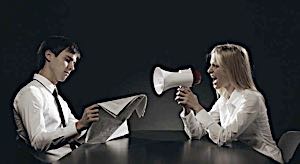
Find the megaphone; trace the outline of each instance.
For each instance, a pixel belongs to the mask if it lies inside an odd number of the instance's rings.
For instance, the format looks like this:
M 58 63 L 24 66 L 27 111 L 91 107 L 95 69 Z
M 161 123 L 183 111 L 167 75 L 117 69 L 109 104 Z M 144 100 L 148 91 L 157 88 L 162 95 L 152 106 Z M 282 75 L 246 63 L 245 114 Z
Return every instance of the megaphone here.
M 201 75 L 199 71 L 195 70 L 193 70 L 190 68 L 182 70 L 180 70 L 177 72 L 171 72 L 161 69 L 163 68 L 157 67 L 154 69 L 153 78 L 153 82 L 154 88 L 157 94 L 159 95 L 163 92 L 169 89 L 174 87 L 183 86 L 190 87 L 195 84 L 199 84 L 201 81 Z

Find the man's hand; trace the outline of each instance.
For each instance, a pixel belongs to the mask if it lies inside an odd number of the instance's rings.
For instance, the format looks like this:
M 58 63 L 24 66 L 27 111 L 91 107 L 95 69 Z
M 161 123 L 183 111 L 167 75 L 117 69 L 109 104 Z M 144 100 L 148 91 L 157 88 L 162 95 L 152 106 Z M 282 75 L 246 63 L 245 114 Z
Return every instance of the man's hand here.
M 99 105 L 97 104 L 93 104 L 95 105 L 92 105 L 86 108 L 85 109 L 81 119 L 76 123 L 76 128 L 78 132 L 82 132 L 81 131 L 88 128 L 91 124 L 91 123 L 99 120 Z

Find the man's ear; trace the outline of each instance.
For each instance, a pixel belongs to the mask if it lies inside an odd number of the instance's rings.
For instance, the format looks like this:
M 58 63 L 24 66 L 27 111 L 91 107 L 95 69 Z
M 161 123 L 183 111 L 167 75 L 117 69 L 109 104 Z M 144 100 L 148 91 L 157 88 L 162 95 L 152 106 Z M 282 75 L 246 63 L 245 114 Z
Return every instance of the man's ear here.
M 50 50 L 46 50 L 45 53 L 45 57 L 46 61 L 50 62 L 53 57 L 54 56 L 55 56 Z

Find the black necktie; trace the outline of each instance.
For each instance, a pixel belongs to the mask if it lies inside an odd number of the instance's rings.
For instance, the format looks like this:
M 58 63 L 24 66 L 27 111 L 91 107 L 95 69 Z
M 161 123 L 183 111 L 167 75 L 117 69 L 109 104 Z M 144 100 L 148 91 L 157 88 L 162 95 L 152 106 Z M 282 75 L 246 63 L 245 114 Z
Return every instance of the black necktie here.
M 66 125 L 63 113 L 62 108 L 59 101 L 58 96 L 58 94 L 55 88 L 53 94 L 56 104 L 57 104 L 57 106 L 58 110 L 61 121 L 61 125 L 62 123 L 63 127 L 66 127 Z
M 58 110 L 61 121 L 61 124 L 64 126 L 62 127 L 66 127 L 66 123 L 64 117 L 61 105 L 58 98 L 58 94 L 55 88 L 53 94 L 56 104 L 57 104 L 57 106 Z M 70 146 L 72 150 L 76 149 L 75 143 L 71 142 L 70 145 Z

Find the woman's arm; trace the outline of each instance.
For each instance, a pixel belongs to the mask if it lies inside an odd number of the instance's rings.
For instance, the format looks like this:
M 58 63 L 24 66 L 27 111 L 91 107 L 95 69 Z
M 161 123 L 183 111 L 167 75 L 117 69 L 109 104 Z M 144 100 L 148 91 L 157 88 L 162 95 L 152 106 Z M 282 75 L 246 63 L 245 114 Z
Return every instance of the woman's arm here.
M 244 96 L 240 98 L 240 104 L 235 108 L 238 108 L 236 113 L 231 115 L 230 121 L 228 125 L 225 127 L 220 126 L 217 122 L 215 122 L 211 115 L 205 111 L 203 110 L 197 113 L 196 117 L 199 122 L 203 125 L 212 141 L 220 146 L 227 142 L 230 142 L 235 139 L 241 134 L 242 134 L 249 125 L 257 118 L 258 112 L 259 99 L 257 96 L 253 95 L 244 95 Z

